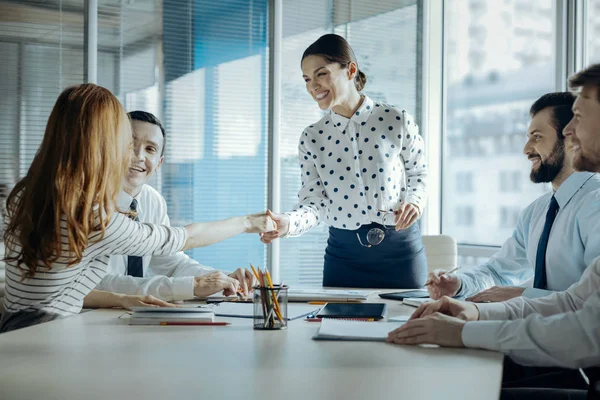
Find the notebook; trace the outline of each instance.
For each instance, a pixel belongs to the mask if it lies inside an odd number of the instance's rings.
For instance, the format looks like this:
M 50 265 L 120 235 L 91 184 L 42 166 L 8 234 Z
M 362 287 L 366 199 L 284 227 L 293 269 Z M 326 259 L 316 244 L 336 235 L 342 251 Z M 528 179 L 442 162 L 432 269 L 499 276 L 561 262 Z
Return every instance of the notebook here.
M 419 307 L 421 304 L 434 301 L 430 298 L 407 298 L 403 299 L 403 304 L 415 307 Z
M 384 293 L 379 293 L 379 297 L 386 299 L 399 300 L 401 301 L 407 298 L 428 298 L 429 294 L 427 290 L 413 290 L 409 291 L 400 292 Z
M 410 315 L 402 315 L 400 316 L 390 317 L 386 320 L 389 322 L 407 322 L 410 317 Z
M 313 338 L 315 340 L 338 340 L 361 341 L 385 341 L 389 332 L 403 325 L 403 322 L 374 322 L 350 321 L 331 319 L 323 319 L 320 327 L 317 333 Z
M 383 319 L 385 317 L 387 310 L 387 304 L 383 303 L 327 303 L 319 312 L 317 315 L 318 318 L 361 318 L 379 320 Z
M 290 288 L 288 291 L 288 300 L 295 302 L 324 301 L 328 301 L 361 302 L 366 301 L 371 294 L 375 293 L 374 291 L 358 290 L 347 290 L 303 288 Z
M 214 306 L 215 315 L 221 317 L 244 318 L 253 318 L 253 310 L 254 304 L 242 303 L 221 303 Z M 287 309 L 287 320 L 289 321 L 304 317 L 319 310 L 319 306 L 300 304 L 288 304 Z
M 205 309 L 198 309 L 194 312 L 186 311 L 172 311 L 178 309 L 170 308 L 162 308 L 151 311 L 134 311 L 129 320 L 129 325 L 157 325 L 173 323 L 177 323 L 210 322 L 214 322 L 215 313 L 211 310 Z

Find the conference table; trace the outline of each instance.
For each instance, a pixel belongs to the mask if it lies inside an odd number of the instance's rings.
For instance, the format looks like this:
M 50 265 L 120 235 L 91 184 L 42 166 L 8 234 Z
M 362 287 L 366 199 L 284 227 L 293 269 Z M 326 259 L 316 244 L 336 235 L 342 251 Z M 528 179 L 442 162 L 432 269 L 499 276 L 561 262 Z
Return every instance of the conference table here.
M 240 399 L 282 400 L 301 399 L 365 399 L 380 400 L 403 399 L 499 399 L 503 360 L 502 354 L 483 350 L 404 346 L 388 344 L 383 342 L 317 341 L 312 339 L 320 324 L 301 319 L 290 321 L 287 329 L 279 331 L 253 331 L 252 319 L 234 318 L 216 318 L 231 323 L 227 326 L 129 326 L 123 310 L 105 309 L 85 312 L 69 318 L 54 321 L 0 335 L 0 400 L 23 399 Z M 415 309 L 392 300 L 383 300 L 374 294 L 368 300 L 388 303 L 388 316 L 409 315 Z

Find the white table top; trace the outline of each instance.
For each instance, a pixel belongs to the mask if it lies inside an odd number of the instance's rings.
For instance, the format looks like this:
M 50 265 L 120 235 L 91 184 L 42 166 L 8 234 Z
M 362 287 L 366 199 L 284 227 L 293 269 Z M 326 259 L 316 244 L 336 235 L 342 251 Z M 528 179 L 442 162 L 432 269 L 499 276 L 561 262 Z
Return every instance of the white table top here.
M 286 331 L 253 331 L 251 319 L 218 318 L 233 323 L 226 327 L 170 326 L 129 326 L 126 319 L 118 319 L 124 310 L 98 310 L 0 335 L 0 396 L 3 400 L 22 399 L 189 399 L 193 398 L 204 399 L 372 399 L 498 399 L 501 380 L 503 356 L 499 353 L 476 350 L 412 347 L 373 342 L 340 342 L 311 340 L 320 324 L 301 320 L 291 321 Z M 414 309 L 393 301 L 385 301 L 389 303 L 388 316 L 411 314 Z

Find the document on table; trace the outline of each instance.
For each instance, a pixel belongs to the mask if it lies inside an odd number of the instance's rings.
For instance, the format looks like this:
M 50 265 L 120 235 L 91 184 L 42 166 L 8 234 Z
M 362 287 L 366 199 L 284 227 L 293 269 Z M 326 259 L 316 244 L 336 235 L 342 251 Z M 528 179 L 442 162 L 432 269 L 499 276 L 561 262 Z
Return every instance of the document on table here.
M 246 318 L 253 318 L 253 310 L 254 304 L 250 303 L 219 303 L 214 305 L 215 315 L 221 317 Z M 287 309 L 287 320 L 294 320 L 308 315 L 314 313 L 320 309 L 320 306 L 300 304 L 288 304 Z
M 405 322 L 368 322 L 330 319 L 324 318 L 317 333 L 313 338 L 316 340 L 338 340 L 361 341 L 385 341 L 389 332 L 403 325 Z
M 375 291 L 369 290 L 344 290 L 336 289 L 314 288 L 304 288 L 300 287 L 296 288 L 291 287 L 288 291 L 288 297 L 289 301 L 302 301 L 306 302 L 311 301 L 346 301 L 350 302 L 355 301 L 366 301 L 369 295 L 375 293 Z

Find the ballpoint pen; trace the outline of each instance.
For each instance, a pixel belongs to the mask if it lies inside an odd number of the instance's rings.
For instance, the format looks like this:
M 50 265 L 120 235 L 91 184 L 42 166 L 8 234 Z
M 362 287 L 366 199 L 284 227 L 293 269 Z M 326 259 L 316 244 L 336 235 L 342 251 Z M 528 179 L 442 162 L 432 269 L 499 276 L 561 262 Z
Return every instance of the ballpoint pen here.
M 461 268 L 462 267 L 458 266 L 450 270 L 451 271 L 444 272 L 444 275 L 446 275 L 454 272 Z M 431 282 L 433 281 L 429 280 L 424 284 L 424 286 L 428 286 L 429 285 L 433 283 Z

